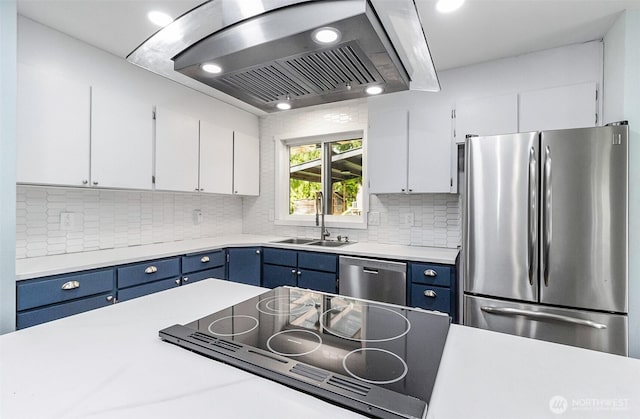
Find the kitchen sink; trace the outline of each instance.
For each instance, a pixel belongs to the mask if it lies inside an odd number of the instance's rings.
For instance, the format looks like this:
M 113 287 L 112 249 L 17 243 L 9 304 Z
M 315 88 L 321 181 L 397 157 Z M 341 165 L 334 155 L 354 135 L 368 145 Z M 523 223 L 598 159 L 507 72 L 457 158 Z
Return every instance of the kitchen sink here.
M 317 239 L 297 238 L 292 238 L 283 240 L 275 241 L 273 242 L 275 243 L 298 244 L 308 244 L 317 241 Z
M 321 240 L 317 241 L 313 241 L 309 243 L 306 244 L 310 246 L 331 247 L 339 247 L 344 246 L 349 244 L 353 244 L 351 242 L 331 241 L 324 240 Z

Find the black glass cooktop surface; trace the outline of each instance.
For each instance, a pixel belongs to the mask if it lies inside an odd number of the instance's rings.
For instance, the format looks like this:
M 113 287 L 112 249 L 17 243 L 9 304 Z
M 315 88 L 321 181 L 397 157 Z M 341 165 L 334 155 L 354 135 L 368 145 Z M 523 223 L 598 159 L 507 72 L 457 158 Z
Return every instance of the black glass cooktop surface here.
M 430 399 L 449 327 L 450 318 L 444 314 L 289 287 L 280 287 L 185 325 L 175 325 L 159 332 L 162 339 L 207 356 L 233 365 L 372 416 L 381 417 L 423 417 Z

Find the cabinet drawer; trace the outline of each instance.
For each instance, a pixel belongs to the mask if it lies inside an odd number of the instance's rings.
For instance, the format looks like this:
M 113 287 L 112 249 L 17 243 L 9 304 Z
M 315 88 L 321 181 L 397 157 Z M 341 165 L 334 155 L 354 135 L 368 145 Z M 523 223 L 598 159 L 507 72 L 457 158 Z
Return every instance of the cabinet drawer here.
M 434 286 L 417 285 L 413 284 L 411 287 L 411 306 L 423 308 L 423 309 L 434 310 L 447 313 L 451 315 L 451 293 L 449 288 Z M 430 294 L 431 296 L 425 295 Z
M 113 290 L 113 269 L 105 269 L 97 271 L 83 272 L 54 276 L 35 280 L 21 281 L 17 283 L 17 310 L 20 311 L 61 302 L 111 291 Z
M 299 268 L 316 270 L 337 273 L 337 255 L 333 254 L 300 252 L 298 254 L 298 266 Z
M 301 274 L 298 277 L 298 287 L 335 294 L 337 293 L 337 277 L 335 273 L 321 272 L 300 269 Z
M 451 280 L 452 266 L 432 264 L 414 263 L 410 263 L 410 277 L 412 282 L 415 283 L 429 284 L 450 287 L 451 285 Z
M 263 263 L 285 266 L 295 267 L 297 266 L 298 252 L 296 251 L 279 249 L 265 248 L 263 254 Z
M 199 281 L 208 278 L 225 279 L 225 266 L 219 267 L 203 271 L 196 272 L 186 275 L 182 275 L 182 280 L 183 284 L 187 284 Z
M 17 314 L 16 321 L 16 325 L 17 329 L 21 329 L 61 318 L 102 307 L 113 304 L 108 298 L 113 294 L 104 294 L 102 295 L 85 298 L 56 305 L 22 312 Z
M 194 255 L 182 256 L 182 273 L 190 273 L 213 268 L 225 265 L 226 259 L 224 250 L 212 251 L 214 252 L 201 253 Z
M 171 278 L 132 287 L 122 290 L 118 290 L 117 298 L 120 302 L 143 296 L 149 294 L 165 290 L 179 286 L 181 282 L 179 278 Z
M 169 259 L 148 261 L 124 267 L 117 268 L 117 288 L 124 288 L 140 284 L 151 282 L 170 277 L 176 277 L 180 275 L 180 268 L 179 257 Z
M 285 285 L 296 286 L 297 280 L 297 271 L 294 267 L 289 267 L 265 264 L 263 267 L 263 271 L 262 286 L 268 288 L 274 288 Z

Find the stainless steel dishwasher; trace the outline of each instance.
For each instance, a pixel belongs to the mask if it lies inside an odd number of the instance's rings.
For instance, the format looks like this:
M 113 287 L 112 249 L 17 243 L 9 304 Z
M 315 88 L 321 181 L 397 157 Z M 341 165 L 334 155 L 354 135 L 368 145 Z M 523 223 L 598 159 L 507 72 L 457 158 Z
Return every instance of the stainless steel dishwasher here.
M 338 293 L 342 295 L 395 304 L 406 305 L 406 263 L 383 261 L 363 258 L 339 256 L 339 280 Z

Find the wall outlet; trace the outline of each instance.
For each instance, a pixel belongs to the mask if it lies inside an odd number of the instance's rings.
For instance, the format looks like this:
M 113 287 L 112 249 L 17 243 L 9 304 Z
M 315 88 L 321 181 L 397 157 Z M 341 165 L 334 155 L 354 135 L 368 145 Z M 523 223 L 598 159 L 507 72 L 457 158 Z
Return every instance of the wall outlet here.
M 380 224 L 380 212 L 374 211 L 373 212 L 369 212 L 368 217 L 368 225 L 375 226 L 381 225 Z
M 78 223 L 78 218 L 76 213 L 70 212 L 60 212 L 60 231 L 73 231 L 77 229 Z
M 193 221 L 195 225 L 201 224 L 202 223 L 204 218 L 203 215 L 202 211 L 200 209 L 197 209 L 193 210 Z
M 401 215 L 400 225 L 403 226 L 413 226 L 414 224 L 414 213 L 406 213 Z

